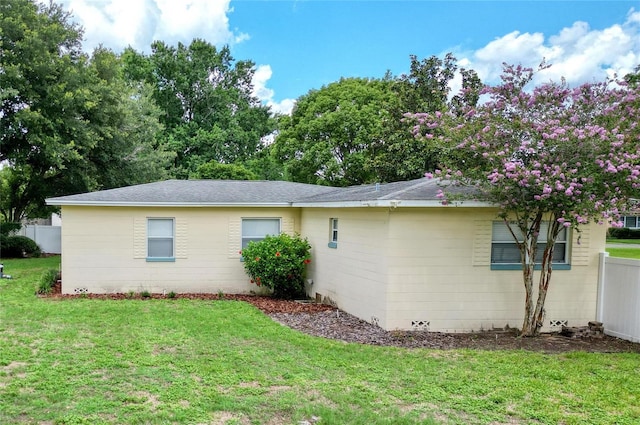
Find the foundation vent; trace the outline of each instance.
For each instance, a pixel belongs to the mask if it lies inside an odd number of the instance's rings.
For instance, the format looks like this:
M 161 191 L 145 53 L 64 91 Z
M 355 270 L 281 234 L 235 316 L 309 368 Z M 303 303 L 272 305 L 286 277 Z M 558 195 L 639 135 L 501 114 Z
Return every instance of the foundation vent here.
M 565 328 L 568 324 L 568 320 L 550 320 L 549 323 L 551 330 L 556 331 L 560 331 L 564 325 Z
M 377 317 L 373 316 L 371 318 L 371 324 L 376 325 L 374 326 L 379 326 L 379 319 Z
M 411 322 L 411 324 L 412 330 L 417 331 L 428 331 L 430 326 L 430 321 L 422 320 L 415 320 Z
M 74 288 L 74 290 L 73 290 L 75 294 L 87 294 L 88 292 L 88 288 L 84 287 L 79 287 L 81 288 Z

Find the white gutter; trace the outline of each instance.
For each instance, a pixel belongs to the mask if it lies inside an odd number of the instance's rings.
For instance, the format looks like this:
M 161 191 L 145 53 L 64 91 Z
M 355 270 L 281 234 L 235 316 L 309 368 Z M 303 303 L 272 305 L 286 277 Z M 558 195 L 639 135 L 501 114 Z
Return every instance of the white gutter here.
M 423 208 L 446 207 L 495 207 L 495 204 L 481 201 L 451 201 L 445 202 L 438 200 L 371 200 L 369 201 L 346 201 L 324 202 L 293 202 L 291 206 L 296 207 L 332 208 L 381 207 L 394 208 L 403 207 L 419 207 Z
M 112 201 L 64 201 L 46 200 L 46 205 L 69 206 L 96 206 L 119 207 L 199 207 L 284 207 L 289 207 L 293 205 L 289 202 L 285 203 L 226 203 L 219 203 L 181 202 L 134 202 Z
M 469 207 L 473 208 L 482 207 L 495 207 L 495 205 L 488 202 L 476 201 L 451 201 L 445 202 L 438 200 L 379 200 L 357 201 L 311 202 L 282 202 L 260 203 L 242 203 L 182 202 L 137 202 L 133 201 L 129 202 L 119 201 L 80 201 L 47 199 L 45 204 L 60 206 L 90 206 L 113 207 L 173 207 L 180 208 L 187 207 L 192 208 L 215 207 L 249 207 L 253 208 L 274 207 L 296 207 L 325 208 L 361 208 L 366 207 L 389 208 L 396 208 L 403 207 L 416 208 Z

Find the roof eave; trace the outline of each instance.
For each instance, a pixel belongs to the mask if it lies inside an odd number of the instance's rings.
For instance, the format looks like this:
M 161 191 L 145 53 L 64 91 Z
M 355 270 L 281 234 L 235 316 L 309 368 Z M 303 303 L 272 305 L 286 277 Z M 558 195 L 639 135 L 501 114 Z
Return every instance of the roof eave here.
M 393 208 L 404 207 L 418 207 L 422 208 L 445 207 L 484 207 L 495 207 L 495 204 L 483 201 L 465 200 L 450 201 L 434 200 L 364 200 L 360 201 L 336 201 L 328 202 L 324 201 L 314 202 L 293 202 L 291 206 L 298 207 L 333 208 L 377 207 Z
M 289 207 L 293 205 L 289 202 L 239 203 L 226 202 L 228 203 L 218 202 L 134 202 L 112 201 L 78 201 L 64 200 L 46 199 L 47 205 L 66 206 L 94 206 L 117 207 L 253 207 Z

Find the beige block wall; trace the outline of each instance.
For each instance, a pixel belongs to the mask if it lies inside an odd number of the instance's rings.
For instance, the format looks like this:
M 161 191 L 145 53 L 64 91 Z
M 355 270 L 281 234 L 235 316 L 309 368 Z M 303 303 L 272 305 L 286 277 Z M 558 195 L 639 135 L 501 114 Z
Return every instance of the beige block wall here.
M 458 332 L 508 326 L 519 328 L 522 324 L 524 308 L 524 292 L 521 270 L 490 270 L 491 222 L 496 220 L 495 211 L 477 208 L 445 207 L 425 209 L 397 209 L 392 211 L 389 218 L 388 258 L 389 282 L 387 293 L 387 318 L 384 327 L 388 329 L 409 329 L 423 327 L 433 331 Z M 570 326 L 586 325 L 587 321 L 595 319 L 598 267 L 598 253 L 604 250 L 606 228 L 595 224 L 584 229 L 580 235 L 574 232 L 570 249 L 571 270 L 554 270 L 546 304 L 545 330 L 550 330 L 550 320 L 566 320 Z M 576 243 L 579 235 L 581 244 Z
M 93 293 L 119 293 L 148 291 L 156 293 L 169 292 L 245 293 L 259 289 L 254 285 L 250 284 L 240 260 L 241 234 L 241 221 L 242 217 L 281 218 L 281 229 L 290 234 L 300 231 L 300 210 L 291 208 L 157 208 L 64 206 L 62 210 L 64 221 L 62 228 L 62 259 L 63 293 L 72 293 L 85 290 Z M 146 221 L 147 217 L 164 218 L 175 218 L 175 262 L 146 262 Z
M 303 236 L 307 237 L 312 247 L 312 262 L 307 274 L 314 282 L 308 289 L 308 294 L 313 297 L 317 294 L 331 299 L 340 308 L 366 321 L 384 325 L 386 318 L 387 262 L 387 245 L 388 213 L 387 209 L 367 208 L 344 208 L 340 209 L 322 208 L 305 208 L 302 212 L 302 224 Z M 338 218 L 338 226 L 339 234 L 337 248 L 329 248 L 330 234 L 330 218 Z
M 258 290 L 248 280 L 240 259 L 241 217 L 282 217 L 282 230 L 288 233 L 299 232 L 312 244 L 312 262 L 307 273 L 314 283 L 307 288 L 313 298 L 317 293 L 336 302 L 338 307 L 366 321 L 376 323 L 388 330 L 428 327 L 432 331 L 459 332 L 509 326 L 520 327 L 522 323 L 524 296 L 521 271 L 490 270 L 491 222 L 496 219 L 495 211 L 479 208 L 340 208 L 306 208 L 302 210 L 291 208 L 161 208 L 89 207 L 64 206 L 63 210 L 62 243 L 63 293 L 85 290 L 96 293 L 133 292 L 210 292 L 241 293 Z M 583 325 L 595 318 L 597 292 L 598 254 L 605 249 L 605 227 L 594 224 L 584 229 L 580 235 L 574 232 L 570 249 L 572 270 L 554 270 L 546 305 L 545 330 L 549 330 L 550 320 L 565 320 L 571 326 Z M 146 217 L 172 217 L 176 219 L 176 262 L 146 262 Z M 329 248 L 330 218 L 339 218 L 339 240 L 337 248 Z

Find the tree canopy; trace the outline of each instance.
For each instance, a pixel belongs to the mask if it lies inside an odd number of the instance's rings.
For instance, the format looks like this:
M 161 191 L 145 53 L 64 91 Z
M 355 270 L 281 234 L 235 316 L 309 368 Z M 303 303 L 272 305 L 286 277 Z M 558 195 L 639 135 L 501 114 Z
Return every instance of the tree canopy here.
M 27 216 L 34 217 L 43 216 L 48 210 L 43 202 L 46 197 L 119 186 L 162 177 L 167 155 L 152 144 L 158 129 L 157 112 L 142 87 L 124 84 L 118 57 L 106 49 L 98 48 L 90 58 L 80 50 L 82 30 L 70 21 L 70 15 L 54 3 L 43 5 L 27 0 L 0 3 L 1 50 L 0 61 L 0 159 L 4 166 L 0 178 L 3 190 L 0 194 L 0 211 L 6 221 L 17 221 Z
M 438 151 L 442 166 L 435 175 L 455 184 L 474 185 L 478 190 L 478 197 L 499 206 L 499 215 L 508 227 L 521 253 L 526 299 L 522 335 L 536 335 L 542 325 L 545 300 L 551 277 L 555 242 L 564 229 L 579 231 L 581 226 L 592 221 L 616 220 L 616 216 L 640 187 L 640 132 L 638 126 L 640 119 L 640 89 L 623 81 L 590 83 L 573 88 L 564 83 L 548 83 L 528 89 L 535 71 L 518 66 L 505 66 L 501 84 L 482 89 L 488 100 L 476 107 L 467 106 L 456 113 L 413 114 L 415 135 Z M 533 280 L 539 237 L 545 243 L 537 289 L 538 297 L 534 304 Z M 539 234 L 546 227 L 547 233 Z
M 194 178 L 199 179 L 235 180 L 257 180 L 257 176 L 250 170 L 238 164 L 226 164 L 210 161 L 210 162 L 200 165 L 194 175 Z
M 382 133 L 376 140 L 372 140 L 371 147 L 370 163 L 378 181 L 384 182 L 409 180 L 422 176 L 425 170 L 434 170 L 438 162 L 438 152 L 431 149 L 430 145 L 422 140 L 413 136 L 410 125 L 405 122 L 405 114 L 419 112 L 425 113 L 458 109 L 466 105 L 476 105 L 481 83 L 476 73 L 471 70 L 460 69 L 454 56 L 449 53 L 442 59 L 435 56 L 420 60 L 414 55 L 410 56 L 410 72 L 391 79 L 392 100 L 387 106 L 388 113 L 383 118 Z M 451 85 L 458 70 L 462 79 L 462 91 L 451 97 Z
M 274 130 L 275 124 L 268 107 L 262 105 L 252 94 L 252 79 L 255 65 L 250 61 L 234 61 L 227 46 L 219 49 L 204 40 L 194 39 L 188 46 L 178 42 L 177 48 L 160 41 L 153 42 L 151 55 L 145 55 L 130 48 L 124 52 L 125 74 L 129 80 L 148 83 L 153 89 L 153 97 L 162 112 L 160 119 L 165 127 L 161 142 L 168 150 L 176 153 L 172 174 L 183 179 L 195 172 L 199 166 L 210 161 L 229 163 L 245 161 L 256 155 L 262 149 L 262 139 Z
M 382 79 L 344 78 L 339 81 L 310 92 L 299 98 L 290 118 L 286 117 L 282 122 L 272 150 L 276 160 L 284 165 L 286 178 L 293 181 L 340 186 L 367 183 L 405 180 L 419 177 L 427 169 L 433 169 L 437 162 L 437 152 L 430 149 L 429 144 L 413 136 L 410 125 L 405 122 L 404 115 L 408 112 L 428 112 L 443 111 L 451 107 L 459 108 L 467 104 L 475 105 L 481 85 L 477 75 L 471 70 L 461 69 L 463 92 L 459 95 L 450 98 L 450 86 L 458 68 L 454 57 L 449 53 L 443 60 L 434 56 L 419 61 L 416 56 L 410 56 L 410 73 L 396 77 L 388 74 Z
M 380 137 L 382 133 L 383 117 L 386 113 L 386 106 L 392 101 L 392 94 L 389 88 L 389 82 L 385 81 L 356 78 L 347 78 L 328 85 L 319 90 L 313 90 L 299 98 L 290 118 L 284 118 L 279 133 L 273 146 L 274 154 L 285 166 L 285 176 L 292 181 L 337 186 L 344 186 L 373 181 L 375 177 L 367 163 L 372 141 Z
M 55 178 L 61 169 L 72 169 L 91 146 L 91 131 L 83 118 L 89 109 L 87 92 L 83 90 L 88 76 L 82 71 L 86 61 L 80 50 L 81 30 L 67 21 L 68 15 L 57 5 L 45 7 L 26 1 L 0 3 L 1 28 L 0 87 L 1 110 L 0 115 L 0 160 L 8 164 L 2 174 L 3 193 L 2 198 L 2 213 L 9 221 L 17 221 L 28 212 L 35 212 L 43 203 L 30 203 L 31 199 L 43 199 L 45 191 L 68 191 L 75 181 L 83 179 L 81 173 L 71 175 L 71 171 L 64 179 Z

